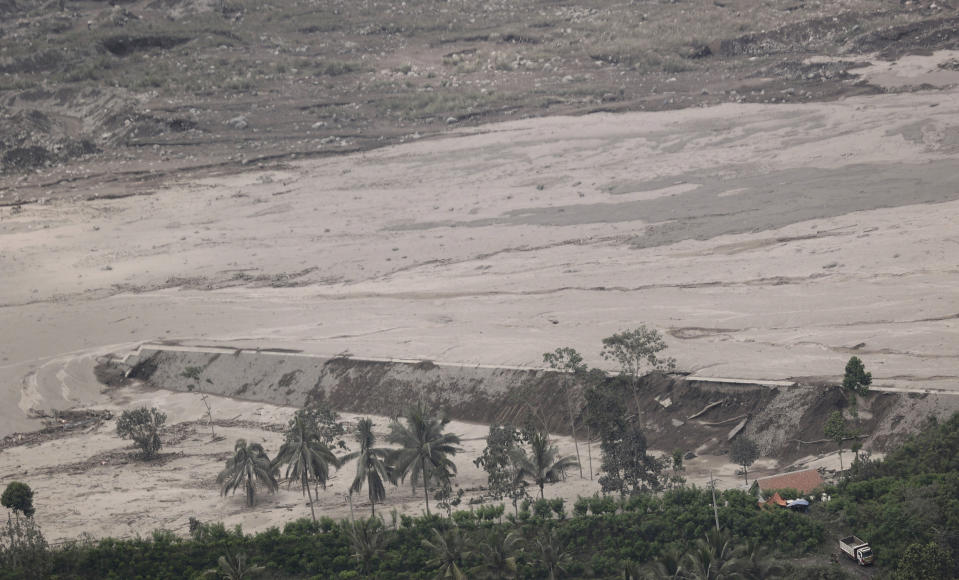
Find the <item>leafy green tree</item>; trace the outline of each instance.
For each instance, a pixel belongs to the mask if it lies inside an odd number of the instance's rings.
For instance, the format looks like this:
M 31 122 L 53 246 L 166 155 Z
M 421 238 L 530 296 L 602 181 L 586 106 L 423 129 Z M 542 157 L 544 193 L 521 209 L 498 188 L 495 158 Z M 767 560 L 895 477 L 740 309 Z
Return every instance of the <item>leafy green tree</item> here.
M 522 442 L 522 435 L 513 425 L 499 425 L 494 423 L 490 425 L 485 447 L 481 456 L 474 461 L 475 465 L 483 469 L 487 474 L 487 491 L 495 499 L 508 498 L 512 501 L 514 512 L 518 510 L 517 505 L 519 501 L 527 497 L 526 482 L 517 477 L 517 469 L 510 456 L 511 452 Z
M 894 576 L 895 580 L 921 580 L 950 577 L 952 572 L 952 560 L 948 551 L 933 541 L 923 544 L 918 542 L 910 544 L 900 558 Z
M 460 437 L 443 432 L 450 421 L 447 417 L 433 416 L 421 402 L 409 408 L 403 419 L 405 424 L 395 420 L 390 425 L 390 432 L 387 439 L 389 443 L 400 446 L 390 456 L 397 478 L 404 481 L 409 476 L 414 493 L 418 483 L 422 482 L 426 504 L 426 511 L 429 516 L 429 490 L 432 484 L 440 484 L 446 479 L 456 474 L 456 466 L 450 458 L 460 451 Z
M 51 564 L 49 547 L 35 519 L 31 517 L 13 519 L 8 516 L 6 526 L 0 530 L 0 576 L 12 578 L 43 578 L 47 577 Z M 4 575 L 9 572 L 9 576 Z
M 862 360 L 854 356 L 849 359 L 846 365 L 842 386 L 848 397 L 851 411 L 854 417 L 858 418 L 858 413 L 857 396 L 866 396 L 869 391 L 869 386 L 872 382 L 872 376 L 870 372 L 866 372 Z
M 566 400 L 570 429 L 573 438 L 577 462 L 579 466 L 580 477 L 583 478 L 582 462 L 579 450 L 574 409 L 574 396 L 572 385 L 574 379 L 581 376 L 587 372 L 587 365 L 583 362 L 583 358 L 575 349 L 568 347 L 561 347 L 550 353 L 544 353 L 543 360 L 552 369 L 563 374 L 563 394 Z
M 538 432 L 533 434 L 530 440 L 530 451 L 528 455 L 522 448 L 514 448 L 511 453 L 512 462 L 517 468 L 516 474 L 518 478 L 530 480 L 539 487 L 541 499 L 544 498 L 544 487 L 546 483 L 554 483 L 561 480 L 566 469 L 574 467 L 579 464 L 573 456 L 560 457 L 558 448 L 549 442 L 548 433 Z
M 855 434 L 847 427 L 841 411 L 834 411 L 827 420 L 824 426 L 824 436 L 836 443 L 839 455 L 841 469 L 839 471 L 844 471 L 842 460 L 842 445 L 844 440 Z
M 26 517 L 32 517 L 35 512 L 33 502 L 34 492 L 27 484 L 17 481 L 13 481 L 8 484 L 0 498 L 0 505 L 13 511 L 15 515 L 22 514 Z
M 586 390 L 586 404 L 590 423 L 594 431 L 599 435 L 602 454 L 600 485 L 604 493 L 616 492 L 625 496 L 648 490 L 657 491 L 662 487 L 663 462 L 648 454 L 647 441 L 635 415 L 629 415 L 623 400 L 623 382 L 617 379 L 608 384 L 593 385 Z
M 371 514 L 375 516 L 375 503 L 384 501 L 386 497 L 385 481 L 395 483 L 392 478 L 391 468 L 388 462 L 392 450 L 385 448 L 378 448 L 374 447 L 376 441 L 373 431 L 373 421 L 367 417 L 359 420 L 355 434 L 355 438 L 360 445 L 360 450 L 349 454 L 341 458 L 341 464 L 357 460 L 356 474 L 350 488 L 350 493 L 359 493 L 366 484 L 371 506 Z
M 422 545 L 432 551 L 433 557 L 427 562 L 428 566 L 438 569 L 435 578 L 440 579 L 467 580 L 463 568 L 463 562 L 472 552 L 466 548 L 464 540 L 458 527 L 453 527 L 443 533 L 434 528 L 432 538 L 428 540 L 422 540 Z
M 352 523 L 344 522 L 340 525 L 345 530 L 350 542 L 353 558 L 355 558 L 362 574 L 369 575 L 375 564 L 386 549 L 388 537 L 381 521 L 372 516 L 368 519 L 360 519 Z
M 479 547 L 479 554 L 481 558 L 480 572 L 482 577 L 492 580 L 503 578 L 515 578 L 517 574 L 517 560 L 516 555 L 521 551 L 522 537 L 515 532 L 505 532 L 501 530 L 493 529 L 488 534 Z
M 741 434 L 733 442 L 730 448 L 729 456 L 731 461 L 743 468 L 745 482 L 748 486 L 748 468 L 759 458 L 759 449 L 757 443 Z
M 549 580 L 555 580 L 559 576 L 567 573 L 567 569 L 573 560 L 573 553 L 563 541 L 558 536 L 555 529 L 547 529 L 535 539 L 535 544 L 539 561 L 547 570 Z
M 246 580 L 255 578 L 262 574 L 266 569 L 265 567 L 248 564 L 246 553 L 235 553 L 229 550 L 225 555 L 221 555 L 218 559 L 218 567 L 204 572 L 203 577 L 223 578 L 225 580 Z
M 264 449 L 259 443 L 248 444 L 244 438 L 236 440 L 234 456 L 227 460 L 226 467 L 217 477 L 217 481 L 221 486 L 221 495 L 227 495 L 241 487 L 245 488 L 247 505 L 254 506 L 257 486 L 261 486 L 273 493 L 279 488 L 275 475 L 276 471 Z
M 616 361 L 620 366 L 622 376 L 628 379 L 633 392 L 637 415 L 641 418 L 641 407 L 639 399 L 640 380 L 643 374 L 654 370 L 665 371 L 672 371 L 675 367 L 675 358 L 661 358 L 660 353 L 668 348 L 658 330 L 647 328 L 644 324 L 634 329 L 618 332 L 602 340 L 603 348 L 602 353 L 603 359 Z
M 308 414 L 298 411 L 291 420 L 285 436 L 285 440 L 272 464 L 274 468 L 286 463 L 287 467 L 285 474 L 289 487 L 295 480 L 300 483 L 302 492 L 307 495 L 311 509 L 311 513 L 314 523 L 316 518 L 310 486 L 312 480 L 325 489 L 329 476 L 329 466 L 339 468 L 340 461 L 323 441 L 311 422 Z
M 331 449 L 348 450 L 346 443 L 343 439 L 347 433 L 346 426 L 341 420 L 338 413 L 322 403 L 313 403 L 300 411 L 301 416 L 317 434 L 324 445 Z
M 143 458 L 148 460 L 154 458 L 162 447 L 162 442 L 159 436 L 159 432 L 166 420 L 167 416 L 155 408 L 140 407 L 132 410 L 124 411 L 118 419 L 116 429 L 119 436 L 123 439 L 132 439 L 134 445 L 141 450 Z

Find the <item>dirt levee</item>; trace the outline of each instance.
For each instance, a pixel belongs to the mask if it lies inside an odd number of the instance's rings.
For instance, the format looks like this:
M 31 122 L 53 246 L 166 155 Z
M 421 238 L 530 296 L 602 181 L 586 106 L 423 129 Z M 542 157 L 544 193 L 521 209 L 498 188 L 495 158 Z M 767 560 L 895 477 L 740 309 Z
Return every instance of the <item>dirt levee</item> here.
M 157 346 L 145 344 L 130 361 L 132 378 L 143 380 L 152 387 L 205 393 L 295 407 L 321 401 L 340 411 L 396 417 L 413 401 L 424 400 L 456 420 L 484 424 L 499 422 L 546 424 L 550 431 L 569 434 L 566 400 L 560 388 L 561 375 L 548 370 L 435 363 L 431 361 L 407 361 L 317 357 L 302 353 Z M 838 387 L 809 385 L 773 386 L 742 382 L 721 382 L 653 374 L 643 377 L 640 395 L 649 442 L 654 448 L 711 454 L 724 453 L 733 437 L 740 432 L 756 440 L 764 456 L 786 461 L 833 451 L 835 444 L 823 438 L 823 427 L 831 411 L 846 409 L 847 398 Z M 930 414 L 945 416 L 959 408 L 959 396 L 948 395 L 916 396 L 880 392 L 863 399 L 858 427 L 866 450 L 882 451 L 915 430 L 915 422 Z

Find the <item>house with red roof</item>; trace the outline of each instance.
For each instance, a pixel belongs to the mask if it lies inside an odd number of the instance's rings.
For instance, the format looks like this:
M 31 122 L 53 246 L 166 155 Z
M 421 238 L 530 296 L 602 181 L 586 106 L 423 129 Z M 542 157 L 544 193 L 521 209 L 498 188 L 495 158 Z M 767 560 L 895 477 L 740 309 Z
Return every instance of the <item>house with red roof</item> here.
M 761 493 L 765 494 L 768 490 L 789 489 L 794 489 L 798 490 L 800 494 L 808 494 L 825 484 L 817 468 L 804 470 L 760 478 L 756 479 Z

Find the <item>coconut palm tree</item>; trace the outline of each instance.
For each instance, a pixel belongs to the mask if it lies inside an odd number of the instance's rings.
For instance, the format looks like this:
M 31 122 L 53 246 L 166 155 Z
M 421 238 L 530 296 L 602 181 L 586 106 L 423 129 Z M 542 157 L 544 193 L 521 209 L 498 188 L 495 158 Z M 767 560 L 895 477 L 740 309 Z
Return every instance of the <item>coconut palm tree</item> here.
M 369 575 L 373 564 L 385 550 L 388 537 L 381 521 L 371 516 L 368 520 L 361 519 L 351 523 L 344 522 L 340 525 L 346 532 L 349 539 L 353 555 L 359 565 L 361 572 L 365 575 Z
M 437 569 L 436 579 L 466 580 L 467 576 L 462 569 L 462 561 L 472 553 L 466 549 L 459 528 L 454 527 L 443 533 L 434 528 L 432 540 L 422 540 L 422 545 L 433 551 L 434 557 L 426 564 Z
M 218 557 L 218 568 L 211 569 L 204 572 L 202 576 L 207 577 L 222 578 L 226 580 L 247 580 L 257 577 L 265 571 L 265 567 L 251 565 L 247 563 L 247 556 L 243 553 L 233 553 L 228 551 L 226 555 Z
M 375 503 L 385 501 L 386 493 L 384 481 L 388 481 L 395 484 L 388 461 L 389 457 L 393 450 L 386 448 L 375 448 L 375 436 L 372 431 L 373 423 L 368 417 L 359 420 L 355 434 L 356 439 L 360 445 L 360 450 L 349 454 L 341 458 L 341 464 L 357 459 L 356 475 L 350 487 L 350 493 L 360 493 L 365 483 L 371 503 L 371 514 L 375 516 Z
M 738 557 L 738 551 L 729 533 L 725 531 L 709 530 L 704 539 L 697 540 L 691 551 L 687 555 L 686 576 L 692 580 L 729 580 L 741 578 L 743 563 Z
M 299 482 L 302 490 L 308 496 L 313 522 L 317 521 L 309 481 L 314 480 L 325 489 L 329 476 L 329 466 L 339 467 L 340 462 L 323 441 L 316 430 L 301 412 L 297 412 L 291 421 L 289 429 L 286 434 L 286 439 L 273 462 L 274 468 L 287 463 L 285 476 L 290 487 L 295 480 Z
M 630 580 L 641 580 L 645 578 L 660 580 L 684 578 L 684 552 L 675 545 L 662 551 L 656 559 L 642 567 L 638 565 L 630 569 Z
M 572 553 L 556 535 L 555 529 L 552 529 L 537 538 L 535 542 L 537 547 L 541 564 L 547 569 L 549 580 L 556 580 L 558 575 L 567 573 L 566 567 L 572 562 Z
M 514 578 L 517 573 L 517 566 L 516 555 L 521 549 L 522 538 L 514 532 L 504 533 L 502 531 L 492 530 L 487 537 L 485 542 L 480 545 L 479 552 L 482 559 L 481 570 L 484 576 L 489 579 Z
M 557 447 L 549 443 L 548 435 L 543 432 L 536 432 L 530 440 L 530 455 L 520 448 L 514 448 L 511 454 L 511 459 L 517 469 L 517 479 L 530 480 L 540 488 L 540 497 L 544 499 L 544 487 L 546 483 L 553 483 L 561 480 L 566 469 L 579 466 L 574 456 L 559 457 L 559 452 Z
M 395 421 L 390 424 L 390 432 L 387 439 L 390 443 L 401 446 L 390 454 L 390 461 L 394 467 L 394 473 L 403 481 L 409 476 L 414 493 L 418 482 L 422 482 L 426 504 L 426 512 L 429 516 L 429 486 L 441 479 L 456 475 L 456 466 L 450 458 L 461 450 L 458 446 L 460 438 L 454 434 L 442 433 L 450 419 L 431 415 L 428 409 L 420 403 L 409 408 L 404 417 L 405 424 Z
M 785 570 L 784 566 L 771 556 L 768 547 L 753 539 L 747 539 L 737 550 L 741 568 L 741 575 L 748 580 L 764 580 L 783 577 Z
M 226 467 L 217 477 L 217 481 L 221 486 L 221 495 L 234 492 L 241 486 L 245 487 L 248 505 L 252 507 L 255 503 L 255 495 L 258 485 L 263 486 L 272 493 L 277 490 L 278 484 L 275 475 L 276 471 L 262 446 L 258 443 L 249 444 L 243 439 L 237 439 L 235 446 L 235 453 L 233 458 L 228 459 Z

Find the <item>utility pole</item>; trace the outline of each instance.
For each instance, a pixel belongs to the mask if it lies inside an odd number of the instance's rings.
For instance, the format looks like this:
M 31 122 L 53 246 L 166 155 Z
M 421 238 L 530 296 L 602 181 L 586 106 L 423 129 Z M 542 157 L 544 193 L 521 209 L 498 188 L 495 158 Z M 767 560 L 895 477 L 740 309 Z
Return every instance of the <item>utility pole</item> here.
M 710 485 L 712 489 L 712 502 L 714 513 L 716 528 L 717 532 L 719 532 L 720 528 L 718 516 L 718 510 L 716 501 L 715 482 L 712 475 L 712 471 L 710 469 Z

